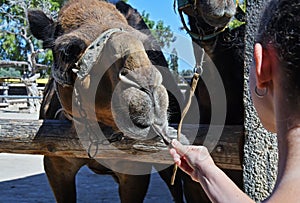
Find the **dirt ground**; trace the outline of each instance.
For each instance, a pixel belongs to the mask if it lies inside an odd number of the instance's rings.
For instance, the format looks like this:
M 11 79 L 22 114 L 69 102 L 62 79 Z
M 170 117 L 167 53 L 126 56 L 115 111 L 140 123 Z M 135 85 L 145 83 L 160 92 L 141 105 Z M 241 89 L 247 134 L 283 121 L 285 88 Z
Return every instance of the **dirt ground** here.
M 48 203 L 55 202 L 55 200 L 45 174 L 42 162 L 43 156 L 37 155 L 24 155 L 0 153 L 0 203 L 9 203 L 13 202 L 28 203 Z M 79 172 L 76 178 L 77 184 L 77 198 L 79 203 L 87 203 L 91 202 L 108 203 L 120 202 L 118 195 L 118 186 L 111 176 L 99 175 L 92 173 L 87 167 L 83 167 Z M 153 173 L 147 195 L 144 202 L 147 203 L 162 203 L 173 202 L 168 189 L 157 173 Z M 38 119 L 38 113 L 19 113 L 12 111 L 6 111 L 0 110 L 0 119 L 18 118 L 21 119 Z

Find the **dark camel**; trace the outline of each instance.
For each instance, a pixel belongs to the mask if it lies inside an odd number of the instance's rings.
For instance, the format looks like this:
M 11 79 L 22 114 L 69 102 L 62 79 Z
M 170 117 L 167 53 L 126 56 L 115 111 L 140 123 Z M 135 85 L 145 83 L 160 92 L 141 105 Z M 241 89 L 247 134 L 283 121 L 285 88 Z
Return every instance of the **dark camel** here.
M 214 75 L 210 73 L 210 60 L 213 62 L 218 71 L 224 85 L 226 96 L 226 106 L 227 108 L 225 124 L 230 125 L 243 125 L 244 121 L 243 91 L 244 71 L 244 34 L 245 26 L 243 25 L 234 29 L 226 28 L 233 15 L 243 21 L 243 13 L 233 0 L 207 0 L 201 1 L 193 0 L 191 4 L 183 9 L 182 15 L 188 15 L 188 25 L 183 23 L 193 42 L 194 54 L 197 62 L 199 63 L 202 56 L 201 48 L 203 48 L 207 54 L 202 65 L 206 76 L 206 80 L 214 81 Z M 197 99 L 200 112 L 200 124 L 223 124 L 225 123 L 211 123 L 211 99 L 208 90 L 204 81 L 200 77 L 195 93 Z M 189 177 L 183 176 L 185 184 L 184 190 L 189 194 L 186 196 L 189 202 L 210 202 L 199 184 L 192 181 Z M 224 170 L 231 179 L 241 188 L 243 188 L 243 180 L 242 171 L 232 170 Z M 240 147 L 240 157 L 243 157 L 243 148 L 244 140 L 241 140 Z M 218 94 L 218 92 L 209 92 L 212 94 Z M 218 101 L 212 101 L 218 104 Z

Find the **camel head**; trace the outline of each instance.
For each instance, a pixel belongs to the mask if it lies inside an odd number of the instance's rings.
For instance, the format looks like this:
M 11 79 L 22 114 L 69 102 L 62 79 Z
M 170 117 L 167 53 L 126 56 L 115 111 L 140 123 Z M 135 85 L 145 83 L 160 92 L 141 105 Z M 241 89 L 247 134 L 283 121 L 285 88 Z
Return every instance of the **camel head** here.
M 57 84 L 57 91 L 62 105 L 66 112 L 74 118 L 95 119 L 99 122 L 120 130 L 131 138 L 146 139 L 152 127 L 162 132 L 166 130 L 168 123 L 168 117 L 167 113 L 168 103 L 167 91 L 162 84 L 162 75 L 154 65 L 150 62 L 142 42 L 148 37 L 129 26 L 126 20 L 113 5 L 104 1 L 92 0 L 71 0 L 62 8 L 56 22 L 49 18 L 41 11 L 35 10 L 29 11 L 28 16 L 31 32 L 38 39 L 42 40 L 44 47 L 52 49 L 54 60 L 52 70 L 52 74 Z M 88 58 L 85 53 L 92 50 L 91 45 L 102 47 L 97 56 Z M 88 71 L 80 75 L 82 67 L 78 64 L 93 64 Z M 99 42 L 94 41 L 100 38 Z
M 217 28 L 222 28 L 226 26 L 231 19 L 235 14 L 236 10 L 236 4 L 234 0 L 194 0 L 190 1 L 182 0 L 178 0 L 178 4 L 179 8 L 182 8 L 185 13 L 190 16 L 196 17 L 199 24 L 205 23 L 209 25 L 210 26 Z
M 206 22 L 210 25 L 216 27 L 223 27 L 227 25 L 227 24 L 234 15 L 236 11 L 236 5 L 234 1 L 235 0 L 198 0 L 197 3 L 197 7 L 200 11 L 205 22 Z

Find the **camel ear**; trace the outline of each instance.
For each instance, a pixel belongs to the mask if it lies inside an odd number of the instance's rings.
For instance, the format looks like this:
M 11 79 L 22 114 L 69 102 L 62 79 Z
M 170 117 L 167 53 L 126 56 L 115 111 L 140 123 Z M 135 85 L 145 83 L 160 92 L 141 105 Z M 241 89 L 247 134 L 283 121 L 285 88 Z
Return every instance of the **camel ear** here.
M 35 38 L 36 37 L 38 39 L 43 41 L 43 44 L 44 48 L 52 48 L 53 46 L 54 39 L 55 25 L 54 21 L 46 16 L 46 14 L 39 10 L 29 10 L 28 13 L 28 19 L 31 32 Z

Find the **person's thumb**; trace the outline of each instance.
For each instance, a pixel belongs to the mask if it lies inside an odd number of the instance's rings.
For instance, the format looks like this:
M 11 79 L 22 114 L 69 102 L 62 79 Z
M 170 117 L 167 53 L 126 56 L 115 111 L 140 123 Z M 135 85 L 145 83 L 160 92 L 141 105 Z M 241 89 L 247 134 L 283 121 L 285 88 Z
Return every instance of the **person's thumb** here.
M 176 149 L 176 151 L 179 155 L 183 156 L 188 150 L 186 146 L 182 145 L 180 142 L 175 139 L 174 138 L 171 142 L 172 147 L 175 149 Z

